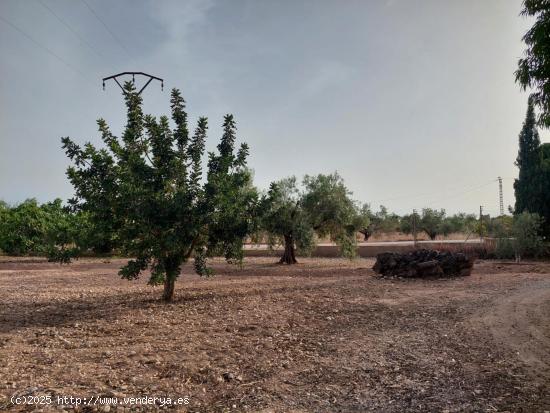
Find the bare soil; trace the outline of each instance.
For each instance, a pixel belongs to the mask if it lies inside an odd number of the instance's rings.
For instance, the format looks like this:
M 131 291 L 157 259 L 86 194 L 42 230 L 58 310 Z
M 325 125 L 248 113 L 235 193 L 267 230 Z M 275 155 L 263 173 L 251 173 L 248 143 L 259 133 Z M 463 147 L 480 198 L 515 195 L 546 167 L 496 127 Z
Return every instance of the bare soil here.
M 190 264 L 177 284 L 175 303 L 160 303 L 161 288 L 146 286 L 147 277 L 133 282 L 118 279 L 117 271 L 123 260 L 82 260 L 63 267 L 39 259 L 13 260 L 3 257 L 0 263 L 0 411 L 48 411 L 73 410 L 72 405 L 13 405 L 9 399 L 14 395 L 59 395 L 81 397 L 137 397 L 148 396 L 189 397 L 190 405 L 167 408 L 171 411 L 215 412 L 464 412 L 550 412 L 550 263 L 477 262 L 470 277 L 441 280 L 379 279 L 372 271 L 373 260 L 303 259 L 295 266 L 276 265 L 273 258 L 249 258 L 241 269 L 215 260 L 216 276 L 207 280 L 192 276 Z M 78 411 L 159 411 L 161 407 L 80 407 Z

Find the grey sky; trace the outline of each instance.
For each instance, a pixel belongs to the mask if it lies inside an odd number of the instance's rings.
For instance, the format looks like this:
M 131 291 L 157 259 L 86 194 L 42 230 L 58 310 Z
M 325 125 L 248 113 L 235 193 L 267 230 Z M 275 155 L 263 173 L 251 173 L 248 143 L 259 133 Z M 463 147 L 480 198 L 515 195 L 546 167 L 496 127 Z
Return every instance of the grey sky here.
M 156 114 L 168 113 L 170 87 L 182 88 L 192 121 L 202 114 L 210 119 L 209 149 L 218 144 L 223 113 L 235 113 L 240 137 L 251 145 L 250 165 L 255 171 L 255 183 L 263 189 L 280 177 L 338 171 L 358 200 L 402 213 L 425 206 L 476 213 L 482 203 L 490 213 L 498 213 L 498 175 L 504 177 L 505 204 L 513 204 L 512 178 L 516 176 L 517 137 L 525 114 L 527 97 L 514 82 L 513 73 L 523 50 L 521 37 L 531 22 L 520 16 L 521 0 L 347 1 L 223 1 L 141 1 L 85 0 L 100 17 L 100 22 L 82 0 L 0 0 L 0 198 L 13 203 L 32 196 L 42 201 L 69 197 L 73 190 L 63 174 L 68 163 L 60 147 L 60 136 L 70 136 L 78 142 L 100 143 L 94 120 L 103 116 L 117 134 L 124 124 L 123 101 L 117 86 L 111 82 L 102 92 L 101 77 L 128 70 L 149 72 L 165 79 L 164 92 L 154 83 L 144 92 L 145 112 Z M 11 23 L 66 62 L 60 61 L 6 22 Z M 77 36 L 54 16 L 49 8 L 76 32 Z

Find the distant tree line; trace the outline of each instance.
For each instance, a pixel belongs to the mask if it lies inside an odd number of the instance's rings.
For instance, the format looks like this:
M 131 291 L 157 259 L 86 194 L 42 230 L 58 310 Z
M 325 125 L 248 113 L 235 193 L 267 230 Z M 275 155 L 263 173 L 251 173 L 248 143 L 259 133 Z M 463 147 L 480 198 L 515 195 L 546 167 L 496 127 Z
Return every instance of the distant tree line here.
M 271 249 L 281 245 L 284 250 L 279 262 L 290 264 L 297 262 L 296 255 L 310 255 L 318 240 L 327 239 L 340 246 L 342 255 L 349 258 L 354 257 L 359 234 L 364 242 L 374 235 L 384 236 L 399 232 L 411 236 L 415 228 L 419 237 L 425 234 L 430 240 L 453 234 L 472 238 L 480 235 L 497 238 L 513 237 L 513 216 L 492 217 L 484 214 L 481 224 L 477 215 L 461 213 L 446 215 L 446 211 L 424 208 L 420 213 L 401 215 L 389 212 L 383 204 L 377 212 L 373 212 L 368 204 L 362 206 L 353 200 L 341 177 L 335 173 L 327 175 L 305 176 L 301 186 L 294 176 L 273 183 L 268 191 L 263 194 L 247 181 L 247 188 L 241 188 L 248 211 L 238 206 L 237 211 L 244 211 L 240 220 L 229 219 L 234 216 L 220 217 L 222 211 L 217 211 L 218 226 L 210 229 L 216 232 L 216 239 L 227 241 L 216 243 L 211 240 L 207 248 L 211 255 L 223 256 L 230 261 L 239 262 L 243 259 L 243 243 L 247 240 L 253 243 L 266 243 Z M 64 206 L 61 199 L 42 204 L 32 199 L 13 206 L 0 201 L 0 250 L 9 255 L 48 255 L 52 260 L 66 262 L 77 255 L 99 255 L 112 254 L 129 255 L 122 248 L 115 227 L 87 211 L 76 211 L 69 205 Z M 534 213 L 536 223 L 539 228 L 543 220 Z M 237 240 L 232 239 L 235 233 Z

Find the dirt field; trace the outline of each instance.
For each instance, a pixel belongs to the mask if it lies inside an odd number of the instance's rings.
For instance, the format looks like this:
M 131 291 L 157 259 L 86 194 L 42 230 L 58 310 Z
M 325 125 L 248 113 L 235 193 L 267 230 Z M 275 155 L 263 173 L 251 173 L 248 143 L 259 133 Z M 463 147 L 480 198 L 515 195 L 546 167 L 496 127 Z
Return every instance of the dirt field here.
M 448 280 L 395 280 L 375 278 L 371 268 L 374 260 L 302 259 L 298 266 L 286 267 L 273 264 L 273 258 L 248 258 L 243 269 L 215 262 L 216 277 L 207 280 L 190 275 L 190 266 L 177 285 L 177 299 L 172 305 L 158 302 L 161 292 L 146 285 L 146 279 L 130 282 L 118 279 L 116 274 L 120 261 L 83 260 L 64 267 L 38 260 L 0 260 L 0 331 L 0 411 L 50 411 L 71 410 L 71 406 L 57 406 L 55 396 L 94 397 L 188 397 L 189 405 L 170 406 L 169 411 L 218 412 L 228 411 L 273 412 L 481 412 L 550 412 L 550 263 L 524 263 L 478 262 L 471 277 Z M 52 405 L 30 406 L 10 404 L 11 396 L 53 395 Z M 131 411 L 120 406 L 79 407 L 79 411 Z M 161 408 L 133 405 L 132 409 L 157 411 Z

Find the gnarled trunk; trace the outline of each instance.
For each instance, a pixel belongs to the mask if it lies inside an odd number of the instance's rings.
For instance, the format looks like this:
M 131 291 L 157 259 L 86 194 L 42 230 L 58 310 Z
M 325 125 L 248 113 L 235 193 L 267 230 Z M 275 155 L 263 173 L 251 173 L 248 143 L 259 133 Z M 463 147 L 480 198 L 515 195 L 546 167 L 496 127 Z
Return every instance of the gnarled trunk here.
M 284 253 L 279 262 L 281 263 L 288 264 L 296 264 L 297 262 L 295 255 L 295 251 L 294 242 L 292 235 L 286 235 L 284 236 L 284 240 L 285 248 Z
M 372 234 L 372 232 L 368 229 L 362 229 L 357 232 L 361 233 L 364 237 L 364 242 L 367 242 L 370 237 Z

